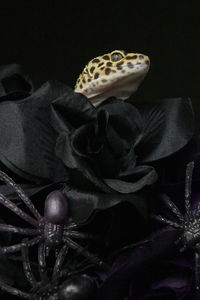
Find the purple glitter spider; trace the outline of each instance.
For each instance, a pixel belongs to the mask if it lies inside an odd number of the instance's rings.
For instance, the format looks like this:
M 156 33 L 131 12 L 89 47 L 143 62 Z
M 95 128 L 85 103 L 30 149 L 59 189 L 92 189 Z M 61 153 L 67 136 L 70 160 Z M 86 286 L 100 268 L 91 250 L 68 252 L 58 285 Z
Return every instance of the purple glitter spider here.
M 80 268 L 83 263 L 76 266 L 75 270 L 70 271 L 63 268 L 63 264 L 67 251 L 67 247 L 65 244 L 60 250 L 55 262 L 52 273 L 50 278 L 48 275 L 46 262 L 41 252 L 38 256 L 38 266 L 40 278 L 40 281 L 37 281 L 31 267 L 31 263 L 29 259 L 28 251 L 28 247 L 24 246 L 21 248 L 23 264 L 23 268 L 25 276 L 31 288 L 29 292 L 23 291 L 9 285 L 0 280 L 0 289 L 10 294 L 24 299 L 37 300 L 57 300 L 62 298 L 64 300 L 66 299 L 71 300 L 75 299 L 80 300 L 88 299 L 88 295 L 92 295 L 95 291 L 96 285 L 95 280 L 91 277 L 85 274 L 81 274 L 80 272 L 85 271 L 85 267 Z M 67 276 L 67 279 L 61 284 L 61 279 L 65 279 Z M 27 239 L 24 239 L 25 244 Z
M 200 290 L 200 201 L 198 204 L 196 209 L 192 209 L 191 204 L 191 190 L 193 170 L 194 166 L 194 162 L 189 162 L 186 169 L 185 188 L 185 215 L 182 215 L 180 211 L 176 205 L 172 202 L 168 196 L 164 195 L 163 199 L 166 205 L 174 214 L 177 218 L 179 222 L 175 222 L 164 217 L 160 215 L 152 216 L 161 223 L 169 225 L 177 229 L 181 230 L 181 235 L 177 242 L 182 241 L 183 246 L 179 251 L 182 252 L 189 248 L 194 250 L 195 254 L 195 286 L 196 290 Z
M 58 253 L 58 249 L 64 245 L 64 247 L 71 248 L 82 255 L 95 265 L 108 269 L 107 265 L 95 255 L 86 250 L 86 249 L 72 239 L 89 239 L 94 238 L 94 235 L 83 232 L 77 232 L 78 226 L 74 223 L 69 222 L 69 212 L 67 200 L 61 192 L 57 190 L 50 193 L 45 200 L 44 217 L 42 217 L 31 201 L 24 192 L 8 175 L 1 171 L 0 172 L 0 179 L 13 188 L 21 199 L 32 213 L 34 217 L 30 216 L 19 208 L 18 206 L 1 194 L 0 195 L 0 203 L 12 211 L 22 219 L 31 225 L 35 227 L 35 229 L 27 228 L 22 228 L 5 224 L 0 224 L 0 232 L 10 232 L 22 235 L 37 236 L 32 239 L 13 245 L 4 247 L 0 247 L 0 254 L 7 254 L 16 252 L 20 250 L 25 246 L 29 247 L 39 243 L 38 252 L 40 259 L 44 264 L 45 257 L 48 255 L 50 249 L 54 249 Z

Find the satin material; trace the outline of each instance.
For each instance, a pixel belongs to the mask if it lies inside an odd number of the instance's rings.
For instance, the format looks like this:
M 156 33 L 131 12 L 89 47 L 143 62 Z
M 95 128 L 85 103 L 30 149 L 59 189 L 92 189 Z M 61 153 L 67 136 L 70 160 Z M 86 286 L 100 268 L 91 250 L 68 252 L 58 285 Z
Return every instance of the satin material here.
M 85 103 L 85 110 L 82 111 L 82 120 L 85 113 L 84 124 L 77 124 L 76 116 L 79 112 L 79 108 L 75 106 L 73 110 L 70 103 L 70 114 L 74 116 L 73 125 L 63 121 L 66 115 L 66 121 L 69 113 L 68 111 L 67 102 L 63 100 L 63 107 L 59 99 L 59 112 L 57 109 L 57 102 L 53 103 L 54 119 L 57 123 L 57 129 L 60 133 L 56 145 L 56 152 L 66 166 L 70 174 L 70 178 L 66 185 L 65 193 L 73 204 L 72 210 L 83 211 L 87 202 L 89 214 L 95 209 L 100 209 L 112 206 L 124 201 L 129 201 L 137 206 L 137 196 L 136 192 L 141 191 L 144 187 L 149 186 L 155 183 L 157 179 L 157 173 L 153 166 L 154 163 L 173 154 L 185 146 L 192 136 L 193 132 L 193 114 L 190 100 L 181 98 L 171 99 L 164 99 L 160 104 L 140 105 L 135 106 L 131 104 L 115 99 L 110 99 L 104 102 L 100 107 L 96 109 L 88 105 L 88 101 L 82 97 L 81 104 L 83 110 L 83 100 Z M 83 216 L 79 215 L 79 221 Z
M 99 220 L 99 233 L 106 232 L 110 226 L 109 245 L 104 247 L 115 247 L 119 243 L 110 241 L 124 234 L 124 222 L 126 218 L 133 220 L 134 226 L 127 226 L 124 243 L 127 244 L 127 234 L 132 242 L 136 236 L 140 241 L 143 221 L 148 215 L 148 203 L 150 199 L 149 189 L 156 183 L 158 177 L 157 170 L 162 160 L 173 155 L 186 146 L 193 134 L 193 113 L 190 100 L 182 98 L 170 99 L 164 99 L 161 103 L 135 105 L 112 98 L 103 102 L 98 108 L 94 108 L 85 96 L 75 93 L 66 84 L 56 81 L 48 81 L 36 90 L 28 75 L 25 74 L 19 65 L 9 65 L 0 67 L 0 168 L 10 175 L 32 198 L 35 204 L 44 212 L 44 201 L 48 193 L 56 189 L 62 189 L 69 203 L 69 213 L 71 218 L 78 223 L 88 222 L 88 226 Z M 127 296 L 116 283 L 120 280 L 121 286 L 125 283 L 126 288 L 130 281 L 130 275 L 139 270 L 144 263 L 152 261 L 169 248 L 174 240 L 174 235 L 162 234 L 154 235 L 150 241 L 151 247 L 148 242 L 143 245 L 143 249 L 129 246 L 128 255 L 126 251 L 115 262 L 110 272 L 97 274 L 104 282 L 101 291 L 100 299 L 116 299 L 117 295 Z M 0 271 L 1 279 L 9 284 L 23 288 L 27 288 L 20 262 L 20 268 L 14 269 L 15 263 L 8 261 L 6 257 L 0 257 Z M 2 183 L 0 187 L 0 192 L 10 199 L 17 199 L 14 191 Z M 16 223 L 11 211 L 2 206 L 3 216 L 7 224 Z M 11 245 L 10 235 L 0 233 L 2 244 Z M 77 293 L 86 289 L 82 281 L 76 284 Z M 110 213 L 107 223 L 99 214 Z M 61 288 L 60 292 L 68 296 L 65 283 Z M 114 295 L 114 289 L 117 285 L 117 291 Z M 156 286 L 164 286 L 163 282 Z
M 29 193 L 31 185 L 31 196 L 44 188 L 51 191 L 55 184 L 64 184 L 64 192 L 69 202 L 71 214 L 76 222 L 84 222 L 97 209 L 105 209 L 122 202 L 128 201 L 132 203 L 140 213 L 145 214 L 146 197 L 140 193 L 144 188 L 153 185 L 157 180 L 157 174 L 153 163 L 169 156 L 184 147 L 191 138 L 193 133 L 193 114 L 190 100 L 181 98 L 173 99 L 164 99 L 160 104 L 140 105 L 135 105 L 113 98 L 106 100 L 96 110 L 84 95 L 75 93 L 63 83 L 56 81 L 49 81 L 43 84 L 40 88 L 36 89 L 28 76 L 24 74 L 19 65 L 10 65 L 0 68 L 1 95 L 0 100 L 0 160 L 4 167 L 23 183 L 24 189 Z

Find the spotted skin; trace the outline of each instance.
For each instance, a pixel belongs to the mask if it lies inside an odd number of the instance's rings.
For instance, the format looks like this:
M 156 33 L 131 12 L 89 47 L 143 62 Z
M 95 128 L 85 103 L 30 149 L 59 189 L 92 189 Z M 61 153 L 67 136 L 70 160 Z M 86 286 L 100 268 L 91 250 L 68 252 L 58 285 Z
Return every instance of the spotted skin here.
M 150 61 L 148 56 L 142 54 L 136 53 L 127 53 L 124 51 L 119 50 L 115 50 L 110 53 L 99 56 L 91 60 L 85 67 L 83 71 L 78 78 L 75 87 L 75 92 L 83 94 L 88 98 L 89 98 L 93 105 L 96 106 L 108 98 L 113 96 L 124 100 L 128 98 L 131 94 L 135 92 L 148 71 L 150 66 Z

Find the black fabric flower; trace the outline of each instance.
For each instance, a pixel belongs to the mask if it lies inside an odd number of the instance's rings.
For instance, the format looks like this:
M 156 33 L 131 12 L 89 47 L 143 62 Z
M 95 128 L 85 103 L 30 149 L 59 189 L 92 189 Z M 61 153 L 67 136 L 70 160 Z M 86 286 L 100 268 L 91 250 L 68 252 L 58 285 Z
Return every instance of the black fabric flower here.
M 51 191 L 55 184 L 66 180 L 67 176 L 66 170 L 64 166 L 56 156 L 55 152 L 56 134 L 51 124 L 51 111 L 50 106 L 52 101 L 71 90 L 63 84 L 56 81 L 50 81 L 44 84 L 40 88 L 35 89 L 28 75 L 25 74 L 19 65 L 7 65 L 0 68 L 0 134 L 1 138 L 0 149 L 0 168 L 7 173 L 20 184 L 29 195 L 33 195 L 41 190 L 46 189 Z M 13 190 L 1 184 L 1 192 L 11 198 L 17 198 L 13 194 Z
M 117 99 L 110 99 L 104 102 L 98 109 L 94 108 L 85 96 L 75 93 L 63 83 L 56 81 L 49 81 L 36 90 L 28 76 L 23 73 L 18 65 L 4 66 L 0 71 L 0 80 L 3 92 L 0 98 L 0 133 L 1 137 L 0 152 L 0 158 L 3 169 L 20 178 L 18 182 L 24 183 L 23 188 L 31 195 L 56 183 L 66 183 L 65 193 L 70 203 L 71 213 L 77 223 L 87 219 L 95 209 L 105 209 L 124 201 L 128 201 L 134 204 L 144 216 L 146 212 L 145 206 L 146 198 L 140 192 L 144 188 L 156 182 L 157 176 L 153 163 L 176 152 L 188 143 L 193 133 L 193 115 L 190 101 L 186 99 L 166 99 L 159 103 L 148 105 L 135 106 Z
M 0 67 L 0 97 L 1 101 L 22 99 L 30 95 L 34 90 L 33 82 L 32 81 L 29 76 L 25 73 L 21 66 L 17 64 L 12 64 L 8 65 L 5 65 Z
M 77 224 L 86 221 L 85 228 L 96 230 L 94 225 L 95 221 L 100 219 L 97 232 L 109 240 L 101 249 L 103 259 L 108 259 L 108 254 L 115 249 L 128 244 L 119 256 L 119 252 L 109 272 L 96 272 L 98 278 L 102 285 L 99 289 L 98 300 L 121 300 L 125 297 L 129 299 L 156 299 L 165 294 L 181 299 L 191 287 L 189 278 L 191 263 L 186 257 L 187 266 L 182 266 L 179 259 L 177 248 L 173 243 L 179 233 L 172 228 L 165 228 L 157 233 L 153 233 L 146 242 L 142 242 L 140 246 L 128 245 L 133 242 L 140 240 L 149 230 L 140 215 L 147 216 L 147 203 L 150 199 L 148 192 L 150 187 L 157 181 L 157 170 L 160 166 L 160 162 L 177 152 L 187 145 L 193 134 L 193 114 L 190 100 L 181 98 L 173 99 L 164 99 L 160 103 L 136 105 L 116 99 L 109 99 L 96 109 L 85 96 L 75 93 L 63 83 L 56 81 L 49 81 L 36 90 L 30 79 L 18 65 L 11 65 L 0 68 L 0 134 L 1 138 L 0 149 L 0 168 L 5 171 L 19 183 L 27 193 L 40 203 L 39 208 L 43 209 L 43 203 L 46 195 L 58 185 L 64 189 L 70 208 L 70 215 Z M 23 272 L 21 267 L 12 273 L 12 265 L 19 265 L 7 260 L 1 259 L 0 266 L 0 279 L 19 288 Z M 164 275 L 160 270 L 163 261 L 175 266 L 173 275 L 167 271 Z M 88 219 L 95 210 L 102 210 L 99 215 L 110 212 L 112 216 L 107 223 L 105 217 L 100 218 L 96 212 L 92 219 Z M 0 192 L 12 199 L 16 197 L 8 187 L 1 185 Z M 7 224 L 11 224 L 10 211 L 3 207 L 2 212 L 6 211 L 5 218 Z M 155 275 L 153 279 L 151 270 L 155 268 Z M 130 220 L 125 225 L 125 218 Z M 147 278 L 143 280 L 146 271 Z M 171 260 L 175 256 L 175 262 Z M 6 243 L 12 244 L 11 240 Z
M 60 132 L 57 142 L 56 148 L 56 152 L 66 166 L 70 175 L 70 179 L 66 186 L 65 191 L 66 195 L 71 199 L 72 207 L 72 212 L 79 212 L 76 219 L 81 220 L 86 219 L 94 209 L 108 208 L 120 202 L 129 201 L 135 205 L 139 211 L 144 213 L 144 200 L 138 198 L 137 192 L 157 181 L 157 173 L 151 164 L 172 154 L 185 146 L 192 136 L 193 130 L 193 116 L 191 104 L 189 100 L 180 98 L 176 99 L 165 99 L 160 103 L 136 106 L 116 99 L 111 99 L 96 109 L 92 107 L 85 98 L 75 94 L 68 98 L 55 100 L 53 104 L 55 126 L 57 131 Z M 77 118 L 81 115 L 81 120 Z

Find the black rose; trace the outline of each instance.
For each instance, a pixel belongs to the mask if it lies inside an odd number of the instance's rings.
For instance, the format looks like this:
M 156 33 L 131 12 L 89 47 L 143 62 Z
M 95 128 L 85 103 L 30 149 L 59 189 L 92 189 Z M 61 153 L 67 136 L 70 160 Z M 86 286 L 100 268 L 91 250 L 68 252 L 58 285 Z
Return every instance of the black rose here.
M 111 99 L 96 109 L 89 104 L 87 99 L 80 95 L 74 94 L 64 100 L 60 99 L 53 102 L 54 118 L 54 126 L 60 133 L 57 141 L 56 152 L 66 166 L 69 173 L 70 179 L 66 185 L 65 192 L 72 204 L 72 215 L 76 210 L 76 217 L 79 222 L 87 218 L 94 209 L 98 209 L 107 208 L 123 201 L 131 201 L 140 211 L 144 213 L 144 203 L 140 193 L 135 193 L 141 190 L 146 186 L 151 185 L 157 180 L 157 174 L 153 167 L 153 163 L 172 154 L 185 146 L 192 136 L 193 128 L 193 115 L 190 101 L 187 99 L 165 99 L 160 103 L 136 106 L 116 99 Z M 72 105 L 71 98 L 75 99 Z M 78 120 L 80 115 L 82 121 Z

